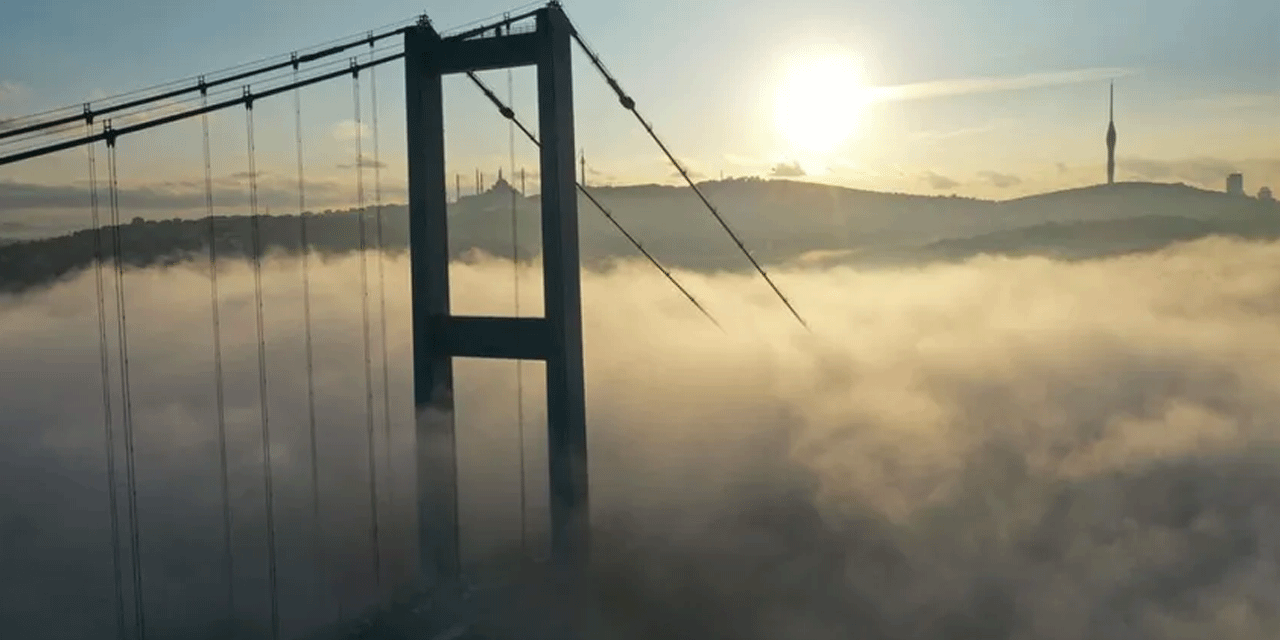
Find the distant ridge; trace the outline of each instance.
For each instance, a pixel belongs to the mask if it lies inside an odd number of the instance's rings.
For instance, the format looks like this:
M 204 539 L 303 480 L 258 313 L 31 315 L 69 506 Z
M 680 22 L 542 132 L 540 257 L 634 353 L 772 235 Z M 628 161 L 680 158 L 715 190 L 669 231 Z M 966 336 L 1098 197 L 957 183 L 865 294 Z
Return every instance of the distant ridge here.
M 1097 184 L 1063 189 L 1013 198 L 1002 202 L 1019 202 L 1058 197 L 1069 197 L 1094 194 L 1105 194 L 1109 196 L 1124 196 L 1139 193 L 1159 193 L 1178 196 L 1189 195 L 1202 195 L 1238 198 L 1222 192 L 1209 190 L 1182 183 L 1172 183 L 1137 181 L 1130 181 L 1111 184 Z
M 1077 259 L 1156 249 L 1177 242 L 1213 235 L 1266 239 L 1280 237 L 1280 205 L 1179 184 L 1132 182 L 1074 188 L 1002 201 L 878 192 L 789 180 L 736 179 L 704 182 L 700 185 L 759 259 L 772 264 L 788 263 L 802 256 L 827 256 L 822 260 L 865 265 L 895 265 L 961 259 L 981 254 L 1038 255 Z M 592 188 L 614 215 L 660 260 L 672 267 L 710 271 L 748 269 L 746 262 L 688 189 L 660 184 Z M 16 293 L 48 285 L 87 267 L 92 259 L 92 233 L 81 231 L 58 237 L 0 245 L 0 292 Z M 451 251 L 459 258 L 477 251 L 501 257 L 511 256 L 511 186 L 504 184 L 483 193 L 462 197 L 450 207 Z M 125 262 L 135 268 L 179 264 L 207 252 L 208 220 L 141 220 L 121 227 Z M 583 263 L 596 267 L 635 256 L 633 248 L 584 200 L 579 200 Z M 312 215 L 309 232 L 314 253 L 335 257 L 358 249 L 358 216 L 350 210 Z M 297 253 L 300 249 L 298 216 L 264 216 L 260 228 L 265 252 Z M 249 220 L 244 217 L 216 217 L 220 255 L 228 259 L 249 256 Z M 537 198 L 515 195 L 522 220 L 519 254 L 522 259 L 534 258 L 540 245 Z M 408 219 L 405 205 L 383 206 L 386 250 L 401 253 L 407 246 Z

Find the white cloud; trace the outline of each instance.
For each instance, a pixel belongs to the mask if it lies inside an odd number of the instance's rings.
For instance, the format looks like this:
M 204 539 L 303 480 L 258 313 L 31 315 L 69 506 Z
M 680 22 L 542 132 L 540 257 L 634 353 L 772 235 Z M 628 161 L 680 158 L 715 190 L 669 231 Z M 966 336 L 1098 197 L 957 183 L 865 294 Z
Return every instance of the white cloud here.
M 929 185 L 932 189 L 939 190 L 949 190 L 963 185 L 962 183 L 952 178 L 933 171 L 925 171 L 920 175 L 920 179 Z
M 794 178 L 806 176 L 807 172 L 797 160 L 790 162 L 781 162 L 774 165 L 770 171 L 770 175 L 774 177 L 785 178 Z
M 956 138 L 991 132 L 1012 124 L 1012 120 L 1002 119 L 990 121 L 979 125 L 946 130 L 924 130 L 912 132 L 911 137 L 919 140 L 932 141 L 950 140 Z
M 736 154 L 726 154 L 722 157 L 726 163 L 737 168 L 743 168 L 758 172 L 767 171 L 774 163 L 774 161 L 766 158 Z
M 23 85 L 13 81 L 5 80 L 0 80 L 0 104 L 7 103 L 11 103 L 25 97 L 29 94 L 29 90 Z
M 678 162 L 694 181 L 698 181 L 707 178 L 710 171 L 702 161 L 693 158 L 677 156 Z M 683 183 L 683 178 L 678 170 L 665 155 L 654 156 L 655 170 L 665 174 L 665 181 Z
M 17 117 L 22 115 L 19 107 L 28 93 L 26 87 L 12 81 L 0 80 L 0 132 L 15 122 Z
M 1189 106 L 1212 110 L 1280 109 L 1280 93 L 1231 93 L 1212 96 L 1187 99 L 1183 102 Z
M 342 120 L 335 124 L 331 130 L 331 136 L 336 140 L 340 142 L 356 141 L 357 135 L 361 136 L 366 140 L 370 139 L 370 130 L 367 124 L 363 123 L 358 124 L 353 120 Z

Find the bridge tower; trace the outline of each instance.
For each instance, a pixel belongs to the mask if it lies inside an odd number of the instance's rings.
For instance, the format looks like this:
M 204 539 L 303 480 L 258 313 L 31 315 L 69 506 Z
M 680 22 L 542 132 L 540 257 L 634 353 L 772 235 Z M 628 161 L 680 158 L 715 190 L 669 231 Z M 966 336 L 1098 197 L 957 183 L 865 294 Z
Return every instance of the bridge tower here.
M 512 33 L 508 26 L 443 39 L 425 19 L 405 33 L 405 54 L 414 378 L 420 577 L 426 587 L 451 582 L 460 573 L 456 450 L 452 358 L 461 357 L 539 360 L 545 361 L 552 559 L 562 566 L 579 567 L 588 554 L 588 490 L 574 127 L 571 69 L 571 25 L 557 2 L 533 12 L 535 31 Z M 450 312 L 449 263 L 442 79 L 445 74 L 536 65 L 539 114 L 543 260 L 545 313 L 542 318 L 457 317 Z

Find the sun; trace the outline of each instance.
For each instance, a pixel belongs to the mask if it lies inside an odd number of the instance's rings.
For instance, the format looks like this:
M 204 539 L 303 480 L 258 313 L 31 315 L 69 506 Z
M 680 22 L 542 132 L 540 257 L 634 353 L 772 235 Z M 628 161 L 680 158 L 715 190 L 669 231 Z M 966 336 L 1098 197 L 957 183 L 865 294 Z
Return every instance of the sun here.
M 868 102 L 869 92 L 863 80 L 862 68 L 855 57 L 842 52 L 807 57 L 792 63 L 778 88 L 775 105 L 776 124 L 780 132 L 796 150 L 812 153 L 828 153 L 849 138 L 856 130 L 863 106 Z

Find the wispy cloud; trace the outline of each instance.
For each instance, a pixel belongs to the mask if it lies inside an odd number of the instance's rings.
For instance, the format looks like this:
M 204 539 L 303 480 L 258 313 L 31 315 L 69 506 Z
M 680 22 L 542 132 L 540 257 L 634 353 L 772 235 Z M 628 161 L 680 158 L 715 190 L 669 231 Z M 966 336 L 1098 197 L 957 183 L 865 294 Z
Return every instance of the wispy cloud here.
M 742 167 L 757 168 L 768 168 L 772 163 L 767 159 L 759 157 L 728 153 L 723 156 L 724 161 L 729 164 Z
M 25 86 L 16 82 L 7 80 L 0 80 L 0 103 L 11 102 L 27 95 L 29 91 Z
M 1090 68 L 1084 69 L 1036 73 L 1013 76 L 996 76 L 950 79 L 872 88 L 873 99 L 883 101 L 924 99 L 973 94 L 1004 92 L 1091 82 L 1135 74 L 1136 70 L 1125 68 Z
M 1202 97 L 1191 98 L 1184 101 L 1187 106 L 1197 108 L 1215 110 L 1235 110 L 1258 109 L 1263 108 L 1280 110 L 1280 93 L 1236 93 Z
M 798 161 L 788 163 L 786 162 L 781 162 L 773 166 L 769 174 L 774 177 L 800 177 L 808 175 Z
M 920 179 L 926 182 L 932 189 L 941 190 L 951 189 L 961 185 L 961 183 L 951 178 L 932 171 L 927 171 L 921 174 Z
M 1206 156 L 1172 160 L 1134 157 L 1123 157 L 1118 160 L 1118 166 L 1123 175 L 1145 180 L 1175 180 L 1211 188 L 1221 188 L 1225 178 L 1229 173 L 1243 172 L 1249 185 L 1267 183 L 1280 178 L 1280 158 L 1261 158 L 1232 160 Z
M 28 93 L 26 87 L 18 83 L 6 80 L 0 80 L 0 132 L 15 124 L 18 109 L 14 105 Z
M 1016 186 L 1022 183 L 1022 179 L 1016 175 L 992 171 L 982 171 L 978 173 L 981 178 L 994 187 L 1002 189 Z
M 709 169 L 700 161 L 687 157 L 676 158 L 680 164 L 688 173 L 690 178 L 697 180 L 707 178 Z M 666 156 L 658 156 L 654 158 L 658 163 L 669 171 L 668 175 L 668 179 L 673 179 L 682 182 L 683 178 L 678 170 L 674 167 Z
M 362 123 L 358 124 L 353 120 L 343 120 L 335 124 L 331 130 L 331 134 L 334 139 L 341 142 L 345 142 L 355 140 L 357 135 L 365 137 L 369 136 L 369 130 L 367 126 Z
M 938 141 L 990 132 L 1011 124 L 1014 121 L 1007 119 L 1000 119 L 991 121 L 978 125 L 946 130 L 929 130 L 917 131 L 910 134 L 912 138 L 927 141 Z
M 759 175 L 768 173 L 774 167 L 778 160 L 764 157 L 728 153 L 723 155 L 723 161 L 730 172 L 740 175 Z
M 362 168 L 369 169 L 373 168 L 384 169 L 387 167 L 386 163 L 379 160 L 375 161 L 370 155 L 362 154 L 360 157 L 359 163 Z M 355 167 L 355 163 L 337 164 L 335 168 L 344 169 L 351 169 Z

